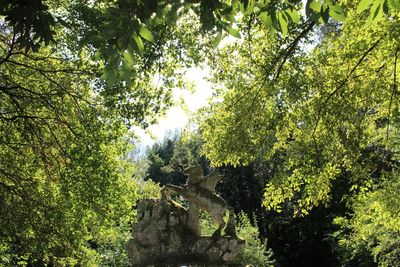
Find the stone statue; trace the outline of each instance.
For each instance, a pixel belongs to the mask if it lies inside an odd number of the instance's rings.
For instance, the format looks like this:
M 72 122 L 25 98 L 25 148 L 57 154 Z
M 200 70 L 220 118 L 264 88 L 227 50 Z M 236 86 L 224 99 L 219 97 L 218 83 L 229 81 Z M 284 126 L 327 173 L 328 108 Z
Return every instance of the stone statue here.
M 204 177 L 201 168 L 196 167 L 185 170 L 184 174 L 188 176 L 187 182 L 184 186 L 166 185 L 162 190 L 162 199 L 144 199 L 137 205 L 137 221 L 133 226 L 133 238 L 129 241 L 127 246 L 128 254 L 134 266 L 146 266 L 156 264 L 173 264 L 167 266 L 180 266 L 184 264 L 190 264 L 191 266 L 207 264 L 207 265 L 223 266 L 231 264 L 237 255 L 243 250 L 245 242 L 236 236 L 234 214 L 233 210 L 229 208 L 229 221 L 225 223 L 223 217 L 227 207 L 226 202 L 218 195 L 213 192 L 216 185 L 222 176 L 215 173 Z M 219 227 L 212 236 L 201 236 L 199 226 L 199 209 L 209 212 L 213 220 Z M 185 208 L 168 198 L 170 192 L 176 192 L 189 202 L 189 209 Z M 221 237 L 221 231 L 226 226 L 225 235 Z
M 191 218 L 189 224 L 196 233 L 199 233 L 198 221 L 199 215 L 199 209 L 203 209 L 209 213 L 214 223 L 218 225 L 218 228 L 212 236 L 219 236 L 223 228 L 225 227 L 224 214 L 227 209 L 226 202 L 218 195 L 213 192 L 216 185 L 223 175 L 212 174 L 204 177 L 202 174 L 202 169 L 199 167 L 195 167 L 184 171 L 184 174 L 188 176 L 188 182 L 182 187 L 171 185 L 166 185 L 162 190 L 163 199 L 167 197 L 167 192 L 172 191 L 177 193 L 187 200 L 189 201 L 189 215 Z

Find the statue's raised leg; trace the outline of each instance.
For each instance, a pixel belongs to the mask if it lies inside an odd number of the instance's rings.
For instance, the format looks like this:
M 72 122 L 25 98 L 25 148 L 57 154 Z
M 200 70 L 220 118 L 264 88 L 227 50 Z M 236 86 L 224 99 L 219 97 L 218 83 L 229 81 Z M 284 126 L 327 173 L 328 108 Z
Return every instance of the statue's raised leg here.
M 219 212 L 211 212 L 210 214 L 212 219 L 214 223 L 218 225 L 218 227 L 216 231 L 214 232 L 212 236 L 215 237 L 220 237 L 221 235 L 222 230 L 225 226 L 225 223 L 223 217 L 223 213 Z

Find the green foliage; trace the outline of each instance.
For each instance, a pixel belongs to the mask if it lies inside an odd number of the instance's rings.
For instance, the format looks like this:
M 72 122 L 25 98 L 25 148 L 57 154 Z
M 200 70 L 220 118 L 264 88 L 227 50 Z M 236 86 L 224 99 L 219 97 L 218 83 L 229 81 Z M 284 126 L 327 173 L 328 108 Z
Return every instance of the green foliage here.
M 200 224 L 201 234 L 204 235 L 208 235 L 210 236 L 216 231 L 217 227 L 212 220 L 211 216 L 206 212 L 202 210 L 200 210 Z M 224 217 L 225 222 L 228 218 L 229 214 L 226 212 L 224 216 Z
M 225 86 L 219 92 L 219 98 L 225 101 L 215 101 L 203 114 L 208 115 L 200 121 L 202 131 L 205 142 L 204 151 L 214 165 L 231 164 L 248 164 L 258 158 L 269 159 L 279 153 L 285 163 L 282 168 L 268 184 L 265 193 L 265 205 L 269 208 L 280 209 L 280 204 L 292 199 L 296 199 L 299 213 L 305 214 L 313 207 L 329 201 L 332 181 L 344 170 L 352 172 L 354 179 L 366 179 L 365 175 L 371 167 L 363 164 L 359 156 L 361 151 L 370 144 L 388 144 L 391 149 L 398 150 L 392 141 L 397 131 L 392 120 L 389 132 L 387 123 L 381 126 L 378 122 L 387 120 L 388 114 L 397 114 L 397 102 L 393 97 L 393 74 L 395 70 L 398 40 L 394 33 L 398 26 L 398 20 L 386 21 L 370 29 L 370 33 L 366 34 L 360 26 L 359 16 L 349 11 L 349 18 L 339 37 L 329 37 L 309 55 L 300 50 L 294 50 L 290 61 L 278 66 L 274 63 L 283 41 L 279 40 L 265 42 L 267 35 L 255 32 L 251 41 L 241 49 L 230 45 L 218 54 L 213 66 L 215 71 L 214 82 Z M 235 50 L 238 54 L 234 59 L 229 57 Z M 384 64 L 381 58 L 387 58 Z M 386 68 L 380 69 L 383 63 Z
M 251 264 L 255 266 L 274 266 L 275 261 L 273 259 L 273 255 L 272 250 L 267 248 L 267 241 L 261 241 L 259 238 L 259 232 L 256 224 L 252 225 L 248 217 L 245 213 L 241 212 L 237 215 L 237 225 L 236 227 L 238 236 L 246 241 L 246 245 L 244 251 L 238 256 L 237 263 L 243 265 Z
M 156 120 L 149 115 L 161 112 L 171 105 L 171 89 L 182 81 L 179 67 L 201 62 L 201 58 L 208 54 L 211 47 L 217 47 L 222 38 L 226 33 L 239 38 L 241 30 L 261 28 L 271 33 L 278 31 L 282 37 L 296 33 L 296 26 L 305 21 L 312 28 L 315 24 L 327 22 L 330 17 L 341 22 L 345 19 L 347 6 L 333 1 L 310 0 L 306 2 L 305 16 L 301 13 L 303 1 L 210 1 L 204 0 L 197 3 L 190 1 L 128 1 L 124 0 L 112 1 L 99 1 L 89 4 L 85 1 L 46 1 L 36 0 L 29 4 L 24 0 L 1 0 L 0 14 L 4 16 L 10 30 L 15 34 L 16 40 L 15 45 L 21 48 L 37 50 L 40 44 L 59 43 L 72 54 L 87 53 L 94 60 L 100 62 L 97 73 L 98 78 L 97 89 L 108 100 L 104 103 L 111 109 L 126 117 L 128 123 L 140 123 L 146 126 Z M 391 16 L 396 14 L 397 1 L 375 0 L 371 12 L 371 21 L 376 21 L 384 15 Z M 154 86 L 151 79 L 154 74 L 158 75 L 165 86 Z M 368 4 L 360 3 L 360 12 L 368 8 Z
M 16 42 L 20 47 L 26 49 L 26 53 L 30 49 L 37 51 L 41 42 L 45 42 L 46 46 L 49 42 L 54 41 L 53 35 L 55 34 L 54 28 L 56 23 L 54 16 L 49 11 L 49 6 L 40 0 L 29 1 L 11 0 L 12 1 L 2 0 L 0 3 L 0 15 L 5 16 L 5 20 L 13 27 L 14 34 L 18 35 Z
M 159 184 L 154 182 L 153 180 L 149 179 L 150 180 L 139 182 L 137 182 L 138 190 L 138 199 L 142 199 L 151 198 L 159 199 L 161 196 L 161 188 Z
M 149 178 L 156 182 L 160 182 L 160 185 L 171 184 L 184 184 L 186 181 L 186 177 L 182 171 L 187 168 L 192 166 L 201 165 L 205 170 L 207 166 L 205 158 L 200 155 L 200 149 L 202 142 L 201 137 L 197 134 L 187 137 L 181 134 L 175 133 L 174 136 L 169 137 L 167 136 L 162 142 L 154 144 L 152 148 L 148 151 L 147 158 L 149 165 L 147 172 L 147 178 Z
M 241 212 L 237 216 L 236 230 L 239 237 L 245 240 L 246 244 L 243 252 L 237 257 L 236 264 L 242 266 L 246 266 L 250 264 L 257 266 L 274 266 L 274 263 L 272 251 L 267 247 L 267 243 L 265 240 L 264 242 L 259 239 L 259 233 L 257 225 L 252 225 L 248 217 L 245 213 Z M 201 214 L 200 225 L 202 234 L 207 235 L 211 235 L 216 229 L 216 227 L 212 221 L 210 216 L 207 213 L 203 212 Z M 225 215 L 225 221 L 227 221 L 229 215 L 227 212 Z
M 248 17 L 261 15 L 270 17 L 272 23 L 266 25 L 273 29 L 278 29 L 285 35 L 289 21 L 299 23 L 301 1 L 284 1 L 280 2 L 260 1 L 200 1 L 200 6 L 190 1 L 161 1 L 119 1 L 88 4 L 86 8 L 82 7 L 87 2 L 77 1 L 70 4 L 64 3 L 65 7 L 61 10 L 71 10 L 74 15 L 83 11 L 80 21 L 90 25 L 94 15 L 97 20 L 106 22 L 107 26 L 102 29 L 107 35 L 101 37 L 100 31 L 94 36 L 89 37 L 96 40 L 110 43 L 112 39 L 117 41 L 116 51 L 123 51 L 131 45 L 139 54 L 143 52 L 143 43 L 142 38 L 150 42 L 154 42 L 153 34 L 147 27 L 165 25 L 169 27 L 175 27 L 183 15 L 189 12 L 197 16 L 205 30 L 216 30 L 220 32 L 224 30 L 236 37 L 240 37 L 239 32 L 231 27 L 237 23 L 236 18 L 240 16 Z M 21 33 L 23 46 L 29 48 L 34 47 L 42 42 L 54 41 L 53 37 L 56 24 L 55 19 L 57 16 L 57 23 L 67 28 L 71 26 L 71 17 L 65 17 L 59 16 L 60 7 L 57 7 L 55 3 L 36 0 L 28 5 L 25 1 L 17 0 L 10 1 L 2 0 L 0 14 L 5 16 L 9 23 L 17 33 Z M 343 15 L 343 10 L 337 5 L 329 1 L 312 0 L 307 2 L 307 17 L 319 16 L 327 12 L 335 19 Z M 125 33 L 121 35 L 117 30 L 121 27 L 125 29 Z M 391 3 L 390 7 L 396 7 L 395 3 Z M 36 34 L 34 38 L 30 36 Z
M 60 266 L 81 264 L 86 265 L 100 264 L 105 259 L 100 251 L 115 244 L 115 253 L 124 254 L 123 244 L 126 240 L 127 225 L 132 219 L 131 205 L 135 197 L 135 186 L 130 179 L 133 170 L 127 163 L 120 159 L 127 147 L 123 137 L 126 131 L 121 118 L 115 117 L 103 107 L 98 105 L 100 99 L 95 95 L 91 86 L 94 77 L 89 74 L 92 66 L 84 59 L 66 60 L 65 56 L 45 48 L 41 49 L 35 54 L 24 52 L 13 47 L 14 37 L 5 30 L 0 33 L 3 41 L 0 45 L 2 50 L 0 66 L 0 212 L 0 244 L 1 250 L 0 265 L 12 266 L 19 265 L 33 265 L 38 266 L 51 265 Z
M 343 256 L 352 264 L 368 264 L 371 258 L 383 266 L 396 264 L 398 230 L 389 229 L 387 225 L 397 225 L 398 213 L 391 213 L 382 205 L 384 194 L 378 193 L 381 187 L 387 187 L 383 173 L 392 171 L 399 157 L 398 134 L 398 86 L 399 16 L 393 11 L 389 20 L 379 19 L 381 15 L 376 10 L 377 1 L 372 4 L 373 17 L 360 11 L 354 3 L 343 1 L 347 16 L 345 23 L 326 33 L 322 42 L 315 45 L 311 52 L 296 46 L 290 47 L 301 37 L 307 45 L 307 27 L 300 29 L 296 39 L 286 40 L 256 29 L 250 32 L 252 38 L 244 42 L 240 47 L 229 45 L 211 55 L 210 60 L 214 74 L 212 81 L 217 85 L 215 100 L 199 116 L 200 129 L 205 142 L 202 150 L 214 166 L 233 165 L 249 165 L 260 159 L 267 161 L 279 157 L 280 161 L 272 178 L 266 181 L 263 206 L 285 214 L 289 209 L 293 217 L 306 216 L 317 207 L 333 205 L 333 201 L 349 205 L 348 214 L 355 214 L 343 224 L 343 232 L 353 232 L 339 240 L 350 240 L 340 248 L 347 247 L 350 256 Z M 331 190 L 340 178 L 347 189 L 342 192 L 341 199 L 336 199 Z M 342 208 L 342 214 L 333 211 L 329 216 L 345 216 Z M 310 9 L 324 9 L 320 6 L 310 5 Z M 367 242 L 361 242 L 361 236 L 369 238 Z M 367 32 L 364 27 L 365 21 L 369 22 Z M 368 201 L 361 201 L 366 193 Z M 398 190 L 398 183 L 391 190 Z
M 399 265 L 398 179 L 399 141 L 398 57 L 399 51 L 399 0 L 348 1 L 310 0 L 305 3 L 305 14 L 301 13 L 303 1 L 179 1 L 82 1 L 0 0 L 0 229 L 0 265 L 128 265 L 124 245 L 129 237 L 129 224 L 135 215 L 132 207 L 138 192 L 144 197 L 159 197 L 158 183 L 131 181 L 133 169 L 125 160 L 127 125 L 148 126 L 173 103 L 172 88 L 181 86 L 184 68 L 204 61 L 207 55 L 214 74 L 215 96 L 210 108 L 205 108 L 199 121 L 202 137 L 190 138 L 179 137 L 154 146 L 149 153 L 149 177 L 163 183 L 184 183 L 183 168 L 200 163 L 206 171 L 209 167 L 208 160 L 198 152 L 204 140 L 203 152 L 215 166 L 224 166 L 226 172 L 232 174 L 231 184 L 221 183 L 221 192 L 231 192 L 231 201 L 241 207 L 242 194 L 264 200 L 264 206 L 277 212 L 273 226 L 285 224 L 279 221 L 290 221 L 292 232 L 302 221 L 289 218 L 289 213 L 296 217 L 308 215 L 318 218 L 323 212 L 312 214 L 314 208 L 323 205 L 340 209 L 327 212 L 341 228 L 333 236 L 344 263 L 359 265 L 374 261 L 383 266 Z M 264 266 L 270 257 L 264 254 L 266 246 L 258 241 L 256 229 L 245 219 L 240 219 L 250 248 L 242 257 L 242 261 Z M 309 52 L 309 37 L 315 26 L 327 24 L 320 42 Z M 213 51 L 227 34 L 241 39 L 239 43 L 225 45 L 221 50 Z M 332 192 L 340 179 L 344 185 L 339 200 Z M 263 163 L 262 171 L 235 167 Z M 307 240 L 309 234 L 299 234 L 300 242 Z M 249 175 L 240 183 L 234 180 Z M 232 192 L 239 195 L 234 202 Z
M 327 21 L 329 17 L 340 20 L 344 19 L 344 12 L 340 6 L 330 1 L 311 0 L 307 2 L 306 15 L 301 19 L 302 1 L 212 1 L 204 0 L 199 2 L 174 0 L 142 1 L 121 0 L 115 1 L 99 1 L 91 3 L 84 1 L 48 1 L 36 0 L 29 4 L 24 0 L 1 0 L 0 5 L 0 15 L 4 16 L 9 26 L 17 36 L 17 42 L 20 48 L 37 50 L 42 43 L 56 42 L 68 40 L 68 47 L 74 51 L 90 50 L 95 60 L 103 61 L 104 67 L 101 76 L 110 87 L 126 87 L 124 91 L 131 93 L 130 87 L 137 89 L 138 87 L 147 88 L 131 76 L 141 76 L 145 73 L 163 72 L 167 69 L 175 74 L 167 77 L 178 76 L 177 65 L 194 60 L 205 47 L 217 46 L 223 34 L 227 33 L 238 38 L 242 37 L 239 30 L 252 25 L 261 25 L 271 32 L 278 31 L 285 37 L 290 26 L 297 24 L 301 21 Z M 66 32 L 66 36 L 60 37 L 60 32 Z M 194 38 L 200 34 L 203 38 Z M 153 98 L 160 97 L 154 93 Z M 166 91 L 158 91 L 159 94 Z
M 385 174 L 385 179 L 380 188 L 360 194 L 353 204 L 354 214 L 350 217 L 338 217 L 333 221 L 341 228 L 332 235 L 338 240 L 339 250 L 343 258 L 342 262 L 355 263 L 358 258 L 365 258 L 365 255 L 372 255 L 374 261 L 380 266 L 396 266 L 400 264 L 400 223 L 399 216 L 400 204 L 398 194 L 398 190 L 400 187 L 400 182 L 398 170 Z

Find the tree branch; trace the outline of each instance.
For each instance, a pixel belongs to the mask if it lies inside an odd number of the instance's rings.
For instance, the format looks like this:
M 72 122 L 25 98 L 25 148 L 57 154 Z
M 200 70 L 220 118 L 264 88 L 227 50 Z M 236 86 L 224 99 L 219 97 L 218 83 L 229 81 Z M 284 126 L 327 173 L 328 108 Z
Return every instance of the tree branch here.
M 279 65 L 274 78 L 273 80 L 277 80 L 279 77 L 281 73 L 282 69 L 288 58 L 293 52 L 294 50 L 297 46 L 301 39 L 305 37 L 313 28 L 316 23 L 315 19 L 314 21 L 313 21 L 309 24 L 307 28 L 306 28 L 292 41 L 290 45 L 287 49 L 283 51 L 283 54 L 279 57 L 283 57 L 283 59 Z

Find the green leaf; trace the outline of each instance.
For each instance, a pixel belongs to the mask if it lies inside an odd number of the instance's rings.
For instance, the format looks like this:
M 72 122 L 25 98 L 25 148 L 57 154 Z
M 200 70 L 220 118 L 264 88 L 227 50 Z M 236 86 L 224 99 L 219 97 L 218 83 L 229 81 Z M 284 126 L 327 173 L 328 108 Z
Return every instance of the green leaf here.
M 236 8 L 238 6 L 239 2 L 238 0 L 232 0 L 231 2 L 231 6 L 234 8 Z
M 119 70 L 119 75 L 122 79 L 123 80 L 126 82 L 130 81 L 132 77 L 133 73 L 132 72 L 129 68 L 121 68 L 123 69 Z
M 357 14 L 359 14 L 361 13 L 369 7 L 372 2 L 371 0 L 361 0 L 359 4 L 358 3 L 357 12 L 356 10 Z
M 139 31 L 139 35 L 145 39 L 146 40 L 150 42 L 154 43 L 154 38 L 150 30 L 148 30 L 145 26 L 141 26 L 140 30 Z
M 107 81 L 111 85 L 115 84 L 117 80 L 117 73 L 114 68 L 110 67 L 111 66 L 107 66 L 103 69 L 103 73 L 101 77 L 101 78 Z
M 269 27 L 273 27 L 273 23 L 270 15 L 266 12 L 262 12 L 259 14 L 259 18 L 264 25 L 264 26 Z
M 226 29 L 231 36 L 232 34 L 232 36 L 237 38 L 241 38 L 241 37 L 240 33 L 236 30 L 230 27 L 227 27 Z
M 254 1 L 252 0 L 245 0 L 244 3 L 244 14 L 246 15 L 250 15 L 254 10 Z
M 141 53 L 144 51 L 144 46 L 143 42 L 139 36 L 134 32 L 132 35 L 132 37 L 136 45 L 137 50 L 140 54 Z
M 337 21 L 342 22 L 345 20 L 344 12 L 342 8 L 338 5 L 333 5 L 329 7 L 329 15 L 334 19 Z
M 377 21 L 382 17 L 383 13 L 383 7 L 381 2 L 380 1 L 376 1 L 372 7 L 371 9 L 371 13 L 367 21 L 367 23 L 373 23 Z
M 396 12 L 400 11 L 400 0 L 388 0 L 388 5 L 391 13 L 392 12 Z
M 131 54 L 127 51 L 126 50 L 123 54 L 124 59 L 125 58 L 129 65 L 132 65 L 130 66 L 134 65 L 134 60 Z
M 287 19 L 284 15 L 283 13 L 279 13 L 278 15 L 278 19 L 281 30 L 282 36 L 284 38 L 286 37 L 288 29 L 288 24 Z
M 289 10 L 285 11 L 285 14 L 290 17 L 293 22 L 294 23 L 298 24 L 300 20 L 300 16 L 298 11 L 294 9 L 293 10 L 287 9 Z
M 331 8 L 329 9 L 339 14 L 344 14 L 344 12 L 341 6 L 339 5 L 332 5 L 328 7 Z
M 213 49 L 216 49 L 218 46 L 222 38 L 222 33 L 219 33 L 213 41 L 212 44 Z
M 319 13 L 321 11 L 321 7 L 322 5 L 320 1 L 314 1 L 309 4 L 310 9 L 311 9 L 316 12 Z
M 382 3 L 383 10 L 382 10 L 384 14 L 389 14 L 389 9 L 388 5 L 387 0 L 384 0 L 383 5 Z
M 176 22 L 178 17 L 177 10 L 176 6 L 173 6 L 168 12 L 165 16 L 165 20 L 167 24 L 167 25 L 171 26 L 175 26 Z
M 231 14 L 227 14 L 223 16 L 227 21 L 234 23 L 236 23 L 236 21 L 235 17 Z
M 321 13 L 321 17 L 319 19 L 320 23 L 322 24 L 326 23 L 324 24 L 328 23 L 330 16 L 330 9 L 327 9 L 322 12 Z

